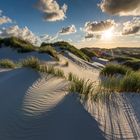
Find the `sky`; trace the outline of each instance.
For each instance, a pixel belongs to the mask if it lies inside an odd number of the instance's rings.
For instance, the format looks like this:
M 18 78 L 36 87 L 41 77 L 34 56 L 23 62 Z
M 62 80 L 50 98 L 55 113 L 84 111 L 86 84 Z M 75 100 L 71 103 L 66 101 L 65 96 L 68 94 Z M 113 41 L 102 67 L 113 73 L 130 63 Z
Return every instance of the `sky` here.
M 34 44 L 44 42 L 67 41 L 73 44 L 78 48 L 85 47 L 103 47 L 107 48 L 116 47 L 140 47 L 140 0 L 0 0 L 0 37 L 6 37 L 15 36 L 23 39 L 29 41 Z

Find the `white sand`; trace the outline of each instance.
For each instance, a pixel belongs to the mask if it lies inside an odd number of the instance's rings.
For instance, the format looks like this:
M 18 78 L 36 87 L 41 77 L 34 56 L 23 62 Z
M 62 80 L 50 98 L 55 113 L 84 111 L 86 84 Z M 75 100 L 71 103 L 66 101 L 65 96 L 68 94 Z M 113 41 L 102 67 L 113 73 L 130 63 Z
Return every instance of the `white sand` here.
M 100 125 L 101 130 L 105 133 L 107 139 L 110 140 L 134 140 L 139 140 L 140 138 L 140 107 L 139 109 L 140 103 L 140 95 L 133 95 L 128 93 L 126 94 L 121 95 L 119 94 L 114 94 L 110 100 L 108 100 L 108 99 L 103 102 L 99 101 L 101 102 L 96 103 L 90 100 L 85 104 L 85 107 L 90 114 L 97 120 Z
M 72 57 L 59 55 L 60 59 L 60 62 L 46 62 L 48 65 L 48 63 L 55 66 L 56 67 L 62 69 L 64 71 L 65 75 L 69 75 L 67 74 L 71 72 L 81 78 L 84 78 L 85 80 L 89 80 L 93 82 L 98 82 L 99 78 L 99 71 L 100 67 L 91 63 L 85 61 L 70 53 L 68 54 Z M 67 62 L 70 64 L 67 66 L 63 65 Z
M 44 75 L 41 76 L 36 72 L 30 69 L 19 69 L 10 71 L 0 72 L 0 117 L 0 140 L 87 140 L 100 140 L 104 139 L 96 121 L 87 113 L 75 95 L 69 94 L 67 93 L 68 83 L 67 81 L 49 76 L 45 77 Z
M 111 140 L 140 140 L 140 95 L 136 94 L 133 95 L 128 93 L 122 95 L 114 94 L 111 99 L 96 103 L 89 99 L 85 104 L 85 110 L 82 104 L 78 100 L 76 95 L 70 94 L 67 93 L 68 83 L 67 81 L 50 76 L 39 75 L 38 73 L 32 70 L 28 69 L 24 69 L 10 70 L 0 69 L 0 136 L 0 140 L 69 140 L 100 140 L 105 139 L 102 135 L 104 132 L 106 139 Z M 96 63 L 92 64 L 84 61 L 78 58 L 74 54 L 69 53 L 69 55 L 65 57 L 60 55 L 61 60 L 58 65 L 55 65 L 59 62 L 45 62 L 50 63 L 64 70 L 65 74 L 71 72 L 77 75 L 82 78 L 88 79 L 94 82 L 99 80 L 99 70 L 102 65 Z M 16 54 L 12 51 L 2 50 L 0 48 L 0 58 L 12 58 L 13 60 L 17 60 L 23 58 L 28 57 L 29 54 Z M 44 56 L 42 53 L 41 56 L 42 60 L 53 60 L 50 58 L 48 59 L 48 55 Z M 64 66 L 66 61 L 69 61 L 69 67 Z M 31 55 L 35 53 L 30 53 Z

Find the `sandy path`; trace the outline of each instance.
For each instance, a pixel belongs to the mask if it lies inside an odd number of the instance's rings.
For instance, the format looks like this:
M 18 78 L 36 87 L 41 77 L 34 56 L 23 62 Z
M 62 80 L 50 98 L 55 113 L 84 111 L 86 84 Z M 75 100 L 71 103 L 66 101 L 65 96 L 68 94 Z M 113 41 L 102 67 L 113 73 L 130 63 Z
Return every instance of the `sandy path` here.
M 89 112 L 90 112 L 92 116 L 94 116 L 96 120 L 100 123 L 100 126 L 102 130 L 105 134 L 107 139 L 110 140 L 139 140 L 140 138 L 140 122 L 139 124 L 140 117 L 136 116 L 137 110 L 135 109 L 139 107 L 133 107 L 132 105 L 132 97 L 128 99 L 127 100 L 127 95 L 124 95 L 114 94 L 111 99 L 112 100 L 107 99 L 103 102 L 94 103 L 94 102 L 89 100 L 85 106 L 88 111 Z M 131 102 L 129 101 L 130 100 L 131 100 Z M 139 98 L 140 100 L 140 97 Z
M 94 140 L 99 140 L 106 139 L 102 135 L 101 131 L 98 127 L 98 124 L 85 110 L 75 95 L 69 94 L 66 91 L 68 84 L 66 81 L 49 76 L 45 77 L 43 74 L 42 78 L 37 72 L 27 69 L 18 69 L 11 71 L 5 72 L 1 72 L 0 74 L 2 78 L 0 82 L 0 109 L 1 113 L 0 118 L 0 140 L 61 140 L 91 140 L 96 139 Z

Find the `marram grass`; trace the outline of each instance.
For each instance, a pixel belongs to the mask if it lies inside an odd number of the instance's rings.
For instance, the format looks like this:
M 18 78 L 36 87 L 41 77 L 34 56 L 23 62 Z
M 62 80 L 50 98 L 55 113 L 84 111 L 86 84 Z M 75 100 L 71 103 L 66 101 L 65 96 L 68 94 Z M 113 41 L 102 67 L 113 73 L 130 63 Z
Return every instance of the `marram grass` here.
M 16 65 L 12 60 L 8 59 L 1 59 L 0 62 L 0 67 L 5 68 L 15 68 L 16 66 Z

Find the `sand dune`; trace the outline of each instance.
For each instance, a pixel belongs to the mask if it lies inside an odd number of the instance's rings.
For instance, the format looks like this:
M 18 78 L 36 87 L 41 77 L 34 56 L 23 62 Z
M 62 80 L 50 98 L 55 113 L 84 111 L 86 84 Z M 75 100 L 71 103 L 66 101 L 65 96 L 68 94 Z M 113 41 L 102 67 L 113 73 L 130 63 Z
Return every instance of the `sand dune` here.
M 96 103 L 90 99 L 83 106 L 75 94 L 68 93 L 67 89 L 69 84 L 67 81 L 53 76 L 40 74 L 30 69 L 17 69 L 13 70 L 7 69 L 0 69 L 0 109 L 1 113 L 0 118 L 0 140 L 59 140 L 103 140 L 101 139 L 116 140 L 128 139 L 131 140 L 140 140 L 140 96 L 137 94 L 114 94 L 110 100 L 106 98 L 103 102 L 101 101 Z M 53 65 L 64 70 L 65 76 L 70 72 L 75 74 L 84 79 L 93 81 L 98 83 L 99 77 L 99 72 L 100 66 L 95 64 L 88 63 L 78 58 L 74 55 L 70 54 L 69 56 L 64 56 L 60 55 L 60 62 L 45 61 L 46 65 L 48 63 Z M 0 53 L 0 58 L 11 58 L 11 56 L 13 60 L 18 60 L 19 58 L 25 58 L 24 54 L 19 54 L 22 56 L 20 57 L 18 55 L 16 59 L 13 52 L 8 55 L 9 51 L 5 51 L 7 54 Z M 68 66 L 64 66 L 66 61 L 70 62 Z M 49 57 L 46 55 L 46 59 Z M 44 58 L 41 60 L 45 60 Z
M 96 103 L 90 100 L 89 100 L 85 106 L 85 107 L 90 114 L 97 120 L 100 125 L 101 130 L 105 133 L 106 138 L 109 140 L 121 140 L 123 139 L 136 140 L 140 139 L 140 115 L 137 115 L 137 113 L 140 114 L 140 110 L 139 108 L 140 102 L 137 100 L 140 100 L 140 99 L 139 95 L 131 95 L 126 94 L 122 95 L 118 94 L 114 94 L 111 99 L 112 100 L 106 99 L 105 101 Z
M 50 61 L 46 62 L 46 64 L 50 63 L 48 64 L 54 65 L 54 66 L 63 70 L 66 76 L 67 75 L 71 72 L 81 78 L 84 78 L 86 80 L 90 80 L 94 82 L 98 82 L 99 78 L 99 70 L 100 68 L 98 66 L 94 65 L 91 64 L 93 63 L 86 64 L 89 62 L 84 62 L 86 61 L 82 60 L 74 55 L 71 55 L 71 59 L 70 57 L 66 57 L 62 55 L 59 55 L 60 59 L 59 65 L 58 62 L 48 62 Z M 66 61 L 70 64 L 68 66 L 64 66 L 64 65 Z M 73 56 L 73 60 L 72 58 Z
M 82 105 L 77 98 L 77 96 L 72 94 L 67 93 L 68 84 L 66 81 L 50 76 L 39 75 L 38 73 L 30 69 L 16 69 L 18 70 L 6 71 L 0 73 L 0 80 L 2 76 L 2 80 L 0 82 L 0 109 L 1 113 L 0 118 L 0 139 L 3 140 L 47 140 L 45 139 L 52 140 L 84 140 L 86 139 L 91 140 L 96 139 L 100 140 L 105 139 L 102 135 L 101 131 L 98 127 L 98 123 L 92 118 L 88 112 L 86 112 Z
M 3 47 L 1 48 L 0 49 L 0 59 L 10 59 L 14 61 L 18 61 L 26 58 L 30 56 L 32 56 L 36 57 L 41 60 L 44 61 L 52 61 L 53 58 L 50 56 L 46 54 L 43 54 L 36 52 L 20 53 L 17 53 L 17 50 L 15 50 L 9 47 Z

